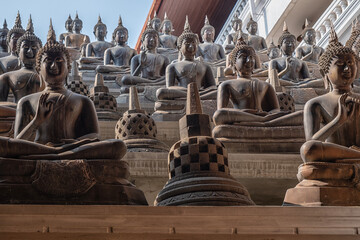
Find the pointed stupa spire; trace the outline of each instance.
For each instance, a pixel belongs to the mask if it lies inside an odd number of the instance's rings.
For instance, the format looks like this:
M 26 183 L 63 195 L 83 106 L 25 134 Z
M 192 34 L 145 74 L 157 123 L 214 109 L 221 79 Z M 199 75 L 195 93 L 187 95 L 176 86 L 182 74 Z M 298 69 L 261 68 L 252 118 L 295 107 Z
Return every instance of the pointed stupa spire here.
M 154 11 L 154 15 L 153 18 L 157 18 L 157 13 L 158 12 Z
M 123 27 L 123 23 L 122 20 L 121 15 L 119 15 L 118 26 L 119 27 Z
M 73 78 L 79 76 L 79 74 L 78 65 L 76 61 L 73 61 L 72 64 L 72 68 L 71 75 Z
M 77 10 L 76 13 L 75 19 L 79 19 Z
M 305 28 L 308 28 L 310 25 L 308 19 L 306 17 L 305 22 L 305 26 L 304 24 Z
M 7 23 L 6 19 L 4 19 L 3 28 L 3 29 L 7 29 Z
M 202 109 L 199 92 L 197 85 L 194 81 L 193 83 L 188 84 L 187 97 L 186 113 L 187 115 L 192 114 L 203 114 Z
M 94 87 L 100 86 L 104 86 L 104 79 L 102 74 L 98 73 L 97 73 L 95 78 Z
M 283 28 L 283 32 L 288 32 L 288 27 L 285 21 L 284 20 Z
M 209 20 L 207 14 L 205 17 L 205 23 L 204 21 L 205 25 L 210 25 Z
M 55 32 L 53 28 L 52 20 L 50 17 L 50 22 L 47 38 L 47 42 L 51 43 L 55 43 L 56 41 L 56 36 Z
M 184 26 L 184 32 L 186 30 L 187 31 L 191 31 L 189 22 L 188 17 L 188 15 L 186 15 L 186 18 Z
M 140 103 L 139 104 L 138 94 L 136 86 L 131 86 L 129 90 L 129 110 L 141 110 Z
M 15 21 L 14 27 L 12 28 L 22 28 L 21 21 L 21 17 L 19 11 L 18 11 Z
M 98 24 L 103 22 L 102 21 L 102 20 L 100 15 L 99 13 L 98 20 Z
M 164 22 L 166 20 L 169 20 L 167 14 L 167 12 L 165 12 L 164 18 Z
M 32 20 L 31 13 L 28 21 L 28 24 L 26 30 L 26 32 L 28 32 L 32 34 L 34 33 L 34 29 Z

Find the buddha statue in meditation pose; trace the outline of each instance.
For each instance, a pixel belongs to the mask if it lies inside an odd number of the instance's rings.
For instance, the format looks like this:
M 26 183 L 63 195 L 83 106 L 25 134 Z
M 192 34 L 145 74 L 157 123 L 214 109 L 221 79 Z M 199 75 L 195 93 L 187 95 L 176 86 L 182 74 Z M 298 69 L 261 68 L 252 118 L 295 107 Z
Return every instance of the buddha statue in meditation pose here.
M 71 92 L 63 87 L 70 69 L 71 64 L 69 54 L 65 46 L 56 42 L 54 31 L 50 31 L 46 44 L 39 51 L 36 58 L 36 68 L 42 78 L 46 83 L 46 88 L 41 92 L 35 93 L 24 97 L 18 102 L 17 111 L 15 122 L 15 139 L 3 137 L 0 138 L 0 156 L 4 158 L 13 158 L 34 160 L 89 159 L 111 159 L 115 160 L 120 159 L 126 152 L 126 146 L 121 140 L 112 140 L 98 141 L 99 129 L 95 109 L 91 100 L 87 97 Z
M 20 68 L 20 65 L 18 59 L 17 52 L 16 54 L 17 41 L 25 32 L 21 24 L 21 18 L 19 12 L 18 13 L 15 22 L 15 24 L 13 28 L 7 33 L 7 40 L 8 50 L 10 54 L 11 55 L 0 58 L 0 74 L 16 70 Z
M 3 28 L 0 28 L 0 57 L 4 57 L 9 55 L 8 50 L 7 41 L 6 43 L 7 35 L 7 34 L 9 30 L 7 27 L 7 23 L 5 18 L 3 25 Z
M 125 75 L 121 80 L 121 85 L 126 86 L 142 84 L 147 85 L 165 85 L 165 72 L 166 68 L 169 63 L 169 59 L 167 57 L 157 53 L 157 49 L 159 38 L 159 33 L 154 29 L 148 20 L 147 28 L 143 33 L 141 39 L 142 44 L 144 49 L 141 53 L 132 58 L 131 63 L 131 75 Z
M 72 25 L 73 21 L 70 15 L 70 13 L 68 17 L 68 18 L 65 23 L 65 27 L 67 31 L 66 33 L 61 33 L 59 36 L 59 42 L 63 44 L 64 44 L 65 37 L 70 34 L 73 33 L 72 29 Z
M 121 17 L 119 17 L 118 25 L 115 29 L 112 35 L 116 46 L 106 49 L 104 55 L 104 65 L 101 65 L 96 68 L 96 72 L 101 73 L 117 72 L 121 72 L 130 67 L 130 63 L 132 58 L 137 55 L 137 52 L 126 44 L 128 39 L 128 29 L 124 27 L 122 21 Z
M 201 99 L 216 99 L 216 86 L 213 74 L 210 66 L 206 63 L 195 59 L 195 55 L 197 51 L 198 41 L 198 36 L 191 31 L 187 16 L 183 33 L 179 36 L 177 44 L 184 58 L 180 61 L 170 64 L 166 69 L 166 88 L 161 88 L 157 90 L 157 98 L 160 100 L 169 100 L 179 98 L 186 98 L 188 84 L 195 82 L 198 86 L 200 93 Z M 178 85 L 175 85 L 177 81 Z
M 163 34 L 161 35 L 160 36 L 160 46 L 163 48 L 175 49 L 176 47 L 177 39 L 178 38 L 170 33 L 173 31 L 173 26 L 171 20 L 168 18 L 166 12 L 164 18 L 164 19 L 161 24 L 160 28 Z
M 264 38 L 260 36 L 256 35 L 258 29 L 258 25 L 256 21 L 253 20 L 252 16 L 250 16 L 250 19 L 248 23 L 247 24 L 246 28 L 249 33 L 248 40 L 248 45 L 252 46 L 256 52 L 257 51 L 263 50 L 267 48 L 266 42 Z
M 41 41 L 38 37 L 34 35 L 34 30 L 32 21 L 31 16 L 28 24 L 25 34 L 20 37 L 17 42 L 17 53 L 21 62 L 21 69 L 10 72 L 5 73 L 0 76 L 0 101 L 7 101 L 8 96 L 10 89 L 14 95 L 15 101 L 16 103 L 23 97 L 30 94 L 38 92 L 40 90 L 41 82 L 38 74 L 35 69 L 36 59 L 36 55 L 42 45 Z
M 80 20 L 77 13 L 76 16 L 72 24 L 72 30 L 73 32 L 68 34 L 65 38 L 65 45 L 67 48 L 71 48 L 79 50 L 82 45 L 82 44 L 91 42 L 88 36 L 80 33 L 82 29 L 83 25 L 83 23 L 81 19 Z
M 94 34 L 97 40 L 97 41 L 87 44 L 86 49 L 86 57 L 90 57 L 93 56 L 97 58 L 103 58 L 105 50 L 113 46 L 114 45 L 104 40 L 107 34 L 107 29 L 106 25 L 102 22 L 101 18 L 99 15 L 97 24 L 94 27 Z
M 316 43 L 316 33 L 314 29 L 309 26 L 309 23 L 307 19 L 305 21 L 305 27 L 302 32 L 300 36 L 296 39 L 300 42 L 304 39 L 305 45 L 303 46 L 299 46 L 296 50 L 296 57 L 302 60 L 302 61 L 306 61 L 317 64 L 320 56 L 324 53 L 324 49 L 320 47 L 315 45 Z
M 245 42 L 247 42 L 248 38 L 248 34 L 242 32 L 242 21 L 238 16 L 236 13 L 235 15 L 231 22 L 232 30 L 232 32 L 227 36 L 225 48 L 226 54 L 230 53 L 232 49 L 234 49 L 235 46 L 238 39 L 242 37 Z
M 220 60 L 227 58 L 226 57 L 223 47 L 221 45 L 214 43 L 215 33 L 215 29 L 214 27 L 210 25 L 208 17 L 206 15 L 205 19 L 205 23 L 202 29 L 201 30 L 201 34 L 203 42 L 203 43 L 199 44 L 198 53 L 199 56 L 202 56 L 205 62 L 214 62 Z

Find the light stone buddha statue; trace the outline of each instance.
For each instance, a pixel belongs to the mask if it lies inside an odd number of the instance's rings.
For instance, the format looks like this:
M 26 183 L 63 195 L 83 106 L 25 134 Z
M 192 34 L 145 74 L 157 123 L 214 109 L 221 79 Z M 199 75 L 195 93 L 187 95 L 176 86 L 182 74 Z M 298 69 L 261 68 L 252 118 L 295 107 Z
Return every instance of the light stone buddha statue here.
M 7 34 L 9 30 L 7 27 L 7 24 L 6 19 L 4 19 L 3 28 L 0 29 L 0 58 L 3 57 L 7 56 L 9 55 L 8 51 L 7 40 L 6 42 L 7 36 Z
M 69 14 L 68 18 L 65 23 L 65 29 L 68 31 L 65 33 L 61 33 L 59 36 L 59 42 L 63 44 L 64 44 L 65 37 L 70 34 L 73 33 L 72 28 L 73 21 L 70 14 Z
M 204 61 L 207 62 L 216 62 L 220 60 L 225 60 L 226 56 L 223 48 L 221 45 L 214 43 L 215 33 L 215 29 L 214 27 L 210 25 L 208 17 L 206 15 L 205 19 L 205 23 L 202 29 L 201 30 L 201 34 L 203 42 L 203 43 L 199 44 L 198 53 L 199 56 L 203 57 Z
M 297 39 L 300 43 L 303 39 L 305 43 L 305 45 L 303 46 L 299 46 L 296 50 L 296 57 L 302 60 L 303 61 L 307 61 L 312 63 L 317 64 L 320 56 L 324 53 L 324 49 L 318 46 L 316 46 L 316 33 L 314 29 L 309 26 L 309 23 L 307 19 L 305 21 L 305 27 L 302 32 L 300 36 L 299 35 Z
M 16 53 L 17 41 L 25 32 L 26 31 L 22 28 L 21 21 L 20 13 L 18 12 L 15 22 L 14 26 L 7 34 L 7 40 L 8 50 L 10 54 L 11 55 L 0 58 L 0 74 L 16 70 L 20 68 L 20 66 L 18 58 Z
M 38 37 L 34 35 L 34 30 L 32 20 L 30 16 L 28 25 L 25 34 L 20 37 L 17 42 L 17 49 L 16 51 L 19 57 L 21 64 L 21 69 L 13 71 L 0 75 L 0 101 L 7 101 L 10 89 L 14 96 L 16 104 L 22 97 L 30 94 L 35 93 L 43 89 L 44 87 L 35 69 L 36 59 L 36 55 L 42 45 L 41 41 Z

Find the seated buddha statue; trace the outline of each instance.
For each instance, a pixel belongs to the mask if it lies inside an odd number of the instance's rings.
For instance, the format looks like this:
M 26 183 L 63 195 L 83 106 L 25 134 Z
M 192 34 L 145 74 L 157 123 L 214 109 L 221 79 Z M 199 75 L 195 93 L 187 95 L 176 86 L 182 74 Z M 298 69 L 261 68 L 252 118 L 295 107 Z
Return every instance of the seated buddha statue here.
M 8 50 L 7 41 L 6 43 L 7 34 L 9 30 L 7 27 L 7 23 L 5 18 L 3 25 L 3 28 L 0 28 L 0 58 L 3 57 L 7 56 L 9 55 Z
M 270 61 L 274 59 L 281 57 L 281 51 L 279 47 L 280 46 L 275 45 L 273 41 L 273 39 L 267 49 L 267 56 L 269 60 L 269 61 L 263 62 L 261 65 L 261 67 L 258 72 L 254 73 L 253 76 L 259 78 L 263 78 L 266 80 L 268 77 L 268 69 Z
M 360 116 L 360 95 L 353 92 L 352 85 L 356 75 L 359 58 L 349 47 L 344 46 L 339 42 L 332 25 L 330 32 L 329 43 L 324 53 L 320 56 L 319 64 L 325 85 L 331 85 L 331 91 L 328 93 L 309 100 L 305 105 L 304 112 L 304 126 L 306 141 L 303 145 L 300 150 L 301 157 L 304 162 L 300 167 L 297 175 L 300 182 L 296 187 L 287 191 L 284 201 L 285 204 L 308 205 L 328 205 L 347 206 L 354 205 L 358 206 L 360 202 L 360 197 L 358 171 L 358 167 L 360 160 L 360 148 L 359 127 L 358 120 Z
M 0 58 L 0 74 L 16 70 L 20 68 L 18 57 L 16 53 L 17 41 L 25 32 L 21 24 L 21 18 L 19 12 L 18 13 L 15 22 L 14 26 L 7 34 L 7 40 L 8 50 L 10 54 L 11 55 Z
M 253 20 L 252 16 L 250 16 L 250 19 L 248 23 L 247 24 L 246 28 L 249 33 L 248 38 L 248 45 L 252 46 L 254 49 L 256 52 L 267 49 L 267 45 L 265 39 L 262 37 L 258 35 L 256 35 L 258 29 L 258 25 L 256 21 Z
M 157 32 L 151 25 L 150 21 L 148 21 L 147 28 L 142 34 L 141 39 L 142 45 L 144 49 L 141 53 L 133 57 L 131 61 L 131 75 L 126 75 L 122 77 L 120 86 L 141 85 L 154 86 L 165 85 L 165 72 L 166 68 L 169 63 L 169 59 L 167 57 L 157 53 L 157 49 L 159 38 L 158 30 Z M 124 90 L 127 92 L 129 90 Z
M 225 60 L 226 56 L 223 48 L 221 45 L 214 43 L 215 33 L 215 29 L 214 27 L 210 25 L 208 17 L 206 15 L 205 19 L 205 23 L 202 29 L 201 30 L 201 34 L 203 42 L 203 43 L 199 44 L 198 53 L 199 56 L 202 56 L 205 62 L 216 62 L 219 60 Z
M 239 15 L 235 14 L 234 17 L 231 22 L 232 32 L 228 35 L 227 36 L 225 44 L 225 50 L 226 54 L 230 53 L 235 46 L 238 39 L 242 37 L 245 42 L 247 42 L 248 38 L 248 34 L 242 32 L 242 20 L 237 16 Z
M 307 19 L 305 21 L 305 27 L 302 32 L 300 36 L 299 35 L 297 39 L 300 43 L 303 39 L 305 43 L 305 45 L 303 46 L 299 46 L 296 50 L 296 57 L 302 60 L 302 61 L 306 61 L 317 64 L 320 56 L 324 53 L 324 49 L 318 46 L 316 46 L 316 33 L 314 29 L 309 26 L 309 23 Z
M 118 25 L 115 29 L 112 35 L 116 46 L 106 49 L 104 55 L 104 60 L 103 65 L 99 65 L 96 69 L 96 73 L 110 73 L 115 72 L 123 73 L 127 71 L 130 67 L 131 59 L 138 54 L 137 53 L 136 50 L 131 48 L 127 45 L 128 37 L 128 29 L 124 27 L 122 21 L 121 17 L 119 17 Z
M 210 66 L 206 63 L 195 59 L 195 55 L 197 51 L 198 41 L 197 35 L 192 32 L 187 17 L 186 20 L 183 33 L 180 36 L 177 43 L 181 52 L 184 57 L 181 61 L 175 62 L 167 66 L 166 71 L 166 88 L 161 88 L 157 90 L 157 99 L 162 100 L 172 100 L 178 98 L 186 98 L 188 84 L 193 82 L 197 83 L 201 99 L 216 99 L 216 86 L 214 77 Z
M 41 92 L 35 93 L 24 97 L 18 102 L 17 111 L 15 122 L 15 139 L 3 137 L 0 138 L 0 149 L 2 149 L 0 156 L 4 158 L 19 158 L 32 160 L 91 159 L 120 159 L 126 152 L 126 146 L 122 141 L 116 140 L 111 140 L 99 141 L 99 128 L 94 105 L 88 97 L 77 94 L 65 89 L 64 85 L 68 74 L 70 70 L 71 63 L 68 51 L 63 45 L 56 42 L 55 33 L 51 30 L 46 43 L 39 51 L 36 58 L 36 69 L 46 84 L 45 89 Z
M 68 18 L 65 23 L 65 29 L 68 31 L 65 33 L 61 33 L 59 36 L 59 42 L 63 44 L 64 44 L 65 37 L 70 34 L 73 33 L 72 30 L 72 25 L 73 21 L 70 14 L 69 14 Z
M 36 55 L 42 44 L 40 39 L 34 35 L 34 31 L 33 24 L 31 18 L 30 18 L 25 34 L 20 37 L 17 42 L 17 49 L 16 51 L 19 57 L 21 64 L 21 69 L 5 73 L 0 76 L 0 101 L 7 101 L 10 89 L 14 95 L 15 101 L 16 103 L 23 97 L 30 94 L 35 93 L 39 91 L 42 84 L 38 75 L 35 69 L 36 59 Z
M 176 49 L 177 37 L 171 34 L 172 31 L 174 31 L 173 29 L 173 25 L 171 21 L 167 16 L 167 13 L 165 13 L 164 19 L 161 24 L 160 28 L 163 34 L 159 36 L 160 44 L 161 48 Z

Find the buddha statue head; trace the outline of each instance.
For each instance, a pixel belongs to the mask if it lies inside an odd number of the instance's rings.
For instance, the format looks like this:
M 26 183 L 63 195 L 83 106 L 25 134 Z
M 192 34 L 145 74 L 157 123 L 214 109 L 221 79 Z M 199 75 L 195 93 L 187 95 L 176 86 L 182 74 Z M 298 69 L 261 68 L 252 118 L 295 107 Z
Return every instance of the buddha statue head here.
M 305 43 L 309 45 L 315 45 L 316 41 L 316 31 L 312 28 L 311 28 L 307 18 L 305 21 L 304 28 L 300 36 L 297 37 L 297 39 L 300 43 L 303 39 Z
M 296 45 L 296 37 L 288 31 L 288 28 L 286 22 L 284 22 L 283 31 L 282 35 L 280 36 L 278 40 L 278 44 L 280 47 L 280 48 L 284 55 L 289 56 L 291 56 L 295 49 Z
M 103 23 L 102 22 L 100 15 L 98 17 L 98 21 L 96 25 L 94 26 L 94 30 L 93 32 L 97 40 L 102 41 L 104 40 L 107 34 L 107 26 Z
M 55 32 L 53 28 L 51 19 L 46 43 L 38 52 L 36 56 L 36 69 L 42 79 L 46 82 L 47 86 L 54 88 L 63 88 L 65 82 L 69 72 L 71 69 L 71 63 L 70 56 L 68 51 L 64 45 L 57 42 Z
M 72 32 L 72 27 L 73 21 L 70 14 L 69 14 L 68 18 L 65 23 L 65 27 L 68 32 Z
M 150 19 L 149 18 L 147 25 L 147 26 L 141 37 L 142 47 L 146 50 L 151 50 L 155 49 L 158 45 L 159 39 L 159 35 L 158 31 L 154 29 L 151 23 Z
M 278 58 L 281 56 L 281 52 L 279 46 L 276 46 L 273 41 L 273 38 L 272 40 L 269 46 L 268 45 L 267 54 L 270 60 Z
M 357 65 L 359 58 L 354 52 L 351 48 L 342 45 L 339 41 L 333 26 L 331 26 L 329 41 L 329 43 L 324 53 L 320 56 L 319 63 L 320 71 L 324 78 L 325 89 L 330 83 L 330 89 L 338 89 L 340 90 L 350 88 L 355 78 L 357 70 Z
M 161 23 L 161 19 L 157 17 L 157 14 L 155 10 L 154 15 L 154 16 L 152 20 L 151 21 L 152 28 L 159 32 L 160 30 Z
M 0 47 L 2 51 L 3 52 L 7 52 L 7 41 L 6 43 L 7 34 L 9 30 L 7 27 L 7 23 L 5 18 L 3 25 L 3 28 L 0 28 Z
M 164 19 L 161 24 L 160 28 L 162 32 L 162 33 L 167 34 L 171 34 L 171 33 L 173 30 L 173 25 L 171 21 L 167 16 L 167 14 L 165 11 Z
M 184 30 L 177 40 L 177 45 L 180 50 L 182 54 L 186 58 L 193 58 L 195 55 L 197 51 L 197 46 L 199 41 L 198 36 L 198 35 L 192 32 L 190 28 L 190 25 L 188 21 L 188 16 L 186 16 L 186 22 L 185 20 Z
M 127 42 L 128 38 L 128 29 L 123 26 L 122 19 L 120 15 L 119 18 L 118 25 L 113 32 L 112 37 L 115 42 L 120 44 L 121 45 L 125 44 Z
M 230 64 L 234 67 L 236 72 L 239 77 L 250 77 L 252 73 L 255 66 L 256 53 L 255 52 L 254 48 L 246 44 L 242 37 L 241 37 L 237 42 L 235 47 L 231 52 L 229 56 Z
M 209 20 L 207 16 L 205 16 L 205 21 L 204 25 L 201 30 L 201 36 L 203 41 L 206 42 L 213 42 L 215 37 L 215 29 L 211 24 L 210 26 Z
M 257 22 L 253 20 L 252 16 L 250 16 L 250 19 L 248 23 L 247 22 L 247 26 L 246 28 L 248 32 L 252 35 L 256 35 L 258 28 L 258 26 Z
M 231 22 L 232 29 L 235 31 L 241 30 L 242 26 L 242 21 L 238 16 L 236 13 L 235 15 Z
M 16 51 L 20 59 L 25 66 L 29 66 L 33 67 L 36 63 L 36 57 L 37 53 L 41 47 L 42 43 L 40 39 L 35 35 L 34 34 L 34 29 L 32 21 L 31 14 L 29 20 L 26 30 L 25 34 L 20 37 L 17 42 L 17 49 Z
M 77 12 L 76 15 L 76 16 L 74 20 L 73 19 L 72 28 L 73 32 L 79 34 L 81 32 L 83 25 L 83 23 L 81 19 L 79 19 L 78 14 Z
M 358 21 L 358 19 L 356 19 L 355 22 L 352 23 L 352 31 L 350 37 L 346 43 L 346 46 L 352 49 L 355 53 L 355 54 L 359 56 L 360 48 L 360 24 Z
M 18 13 L 15 22 L 14 26 L 7 34 L 7 43 L 9 52 L 14 52 L 16 51 L 17 41 L 25 32 L 21 24 L 21 19 L 19 11 Z

